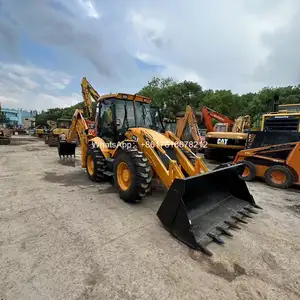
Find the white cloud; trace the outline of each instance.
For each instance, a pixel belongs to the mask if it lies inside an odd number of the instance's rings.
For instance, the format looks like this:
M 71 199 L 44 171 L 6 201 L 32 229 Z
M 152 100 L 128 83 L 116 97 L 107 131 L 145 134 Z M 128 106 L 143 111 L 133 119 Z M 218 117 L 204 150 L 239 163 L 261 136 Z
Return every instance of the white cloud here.
M 40 110 L 53 107 L 66 106 L 73 105 L 81 101 L 81 95 L 74 93 L 69 96 L 55 95 L 56 90 L 64 90 L 71 81 L 71 77 L 67 74 L 63 72 L 49 70 L 36 67 L 37 66 L 30 65 L 8 64 L 0 63 L 0 101 L 4 107 L 31 109 L 36 109 Z
M 77 0 L 79 5 L 83 8 L 86 13 L 88 17 L 98 19 L 100 18 L 100 14 L 99 13 L 95 8 L 93 2 L 90 0 Z

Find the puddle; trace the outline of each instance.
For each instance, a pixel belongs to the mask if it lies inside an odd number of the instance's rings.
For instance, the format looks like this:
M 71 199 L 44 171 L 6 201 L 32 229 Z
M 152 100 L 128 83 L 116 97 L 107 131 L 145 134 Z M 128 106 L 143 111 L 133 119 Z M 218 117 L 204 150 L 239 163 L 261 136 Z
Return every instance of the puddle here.
M 293 205 L 288 207 L 290 208 L 290 209 L 295 212 L 299 214 L 300 214 L 300 205 Z
M 93 185 L 93 181 L 92 183 L 87 177 L 82 170 L 80 170 L 76 172 L 72 172 L 69 174 L 65 174 L 61 175 L 54 173 L 50 172 L 46 172 L 44 177 L 43 179 L 48 182 L 53 183 L 58 183 L 62 185 L 67 187 L 72 186 L 89 186 Z
M 111 185 L 111 186 L 107 188 L 101 187 L 98 189 L 99 194 L 116 194 L 117 192 L 117 190 L 115 186 Z
M 29 147 L 31 148 L 27 147 L 24 149 L 27 151 L 43 151 L 47 150 L 47 149 L 35 147 Z

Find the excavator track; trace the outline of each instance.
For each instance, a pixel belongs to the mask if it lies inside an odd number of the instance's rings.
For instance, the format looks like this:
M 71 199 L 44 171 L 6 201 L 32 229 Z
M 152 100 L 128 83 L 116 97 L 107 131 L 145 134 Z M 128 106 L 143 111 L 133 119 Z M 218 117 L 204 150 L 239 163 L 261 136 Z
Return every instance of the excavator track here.
M 0 145 L 9 145 L 11 141 L 11 139 L 7 138 L 0 138 Z

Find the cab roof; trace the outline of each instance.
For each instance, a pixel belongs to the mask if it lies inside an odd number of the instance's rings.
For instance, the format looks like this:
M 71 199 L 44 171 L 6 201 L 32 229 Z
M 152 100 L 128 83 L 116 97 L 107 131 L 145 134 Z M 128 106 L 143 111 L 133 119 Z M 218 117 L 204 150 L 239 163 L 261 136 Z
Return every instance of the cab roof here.
M 147 103 L 147 104 L 151 103 L 151 98 L 142 96 L 141 95 L 133 94 L 122 93 L 118 93 L 116 94 L 110 94 L 102 95 L 99 100 L 103 100 L 111 98 L 116 98 L 122 100 L 129 100 L 133 101 L 134 100 L 138 102 L 140 102 Z

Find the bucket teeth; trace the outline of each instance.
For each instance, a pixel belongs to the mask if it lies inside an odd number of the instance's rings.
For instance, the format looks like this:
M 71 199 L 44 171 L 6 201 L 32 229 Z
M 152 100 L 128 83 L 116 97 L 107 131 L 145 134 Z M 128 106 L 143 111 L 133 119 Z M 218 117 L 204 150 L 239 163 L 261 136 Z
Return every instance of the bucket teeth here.
M 238 212 L 238 213 L 247 218 L 253 218 L 249 213 L 242 211 Z
M 214 254 L 210 251 L 204 246 L 200 244 L 198 245 L 201 251 L 205 254 L 209 256 L 212 256 Z
M 254 214 L 258 214 L 259 213 L 254 210 L 254 209 L 247 207 L 244 208 L 244 209 Z
M 233 222 L 229 221 L 225 221 L 223 222 L 233 228 L 237 229 L 241 229 L 241 227 L 240 227 Z
M 254 207 L 258 209 L 261 209 L 262 211 L 262 207 L 258 206 L 257 204 L 253 204 L 253 208 Z
M 214 241 L 219 244 L 225 244 L 225 243 L 221 238 L 216 235 L 212 233 L 208 233 L 207 236 L 213 239 L 213 241 Z
M 223 233 L 224 234 L 228 236 L 233 237 L 233 235 L 226 229 L 222 227 L 219 226 L 215 228 L 217 229 Z
M 248 224 L 248 222 L 237 216 L 233 216 L 231 217 L 239 222 L 246 224 Z

